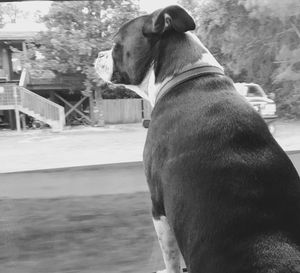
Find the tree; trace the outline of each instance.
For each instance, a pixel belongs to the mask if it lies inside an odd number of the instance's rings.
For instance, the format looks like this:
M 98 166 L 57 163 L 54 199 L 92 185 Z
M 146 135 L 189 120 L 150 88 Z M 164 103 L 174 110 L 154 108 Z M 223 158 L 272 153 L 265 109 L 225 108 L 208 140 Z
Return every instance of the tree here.
M 227 0 L 223 1 L 215 0 L 207 0 L 198 5 L 198 7 L 193 7 L 197 28 L 196 33 L 199 37 L 208 47 L 226 69 L 226 72 L 236 81 L 242 81 L 255 82 L 261 84 L 266 90 L 275 91 L 277 94 L 277 100 L 282 115 L 289 114 L 300 117 L 299 98 L 300 60 L 299 50 L 300 34 L 300 4 L 299 0 L 289 0 L 285 1 L 275 0 Z M 196 1 L 190 0 L 182 0 L 183 3 L 190 2 L 196 3 Z M 289 104 L 288 108 L 285 103 Z M 292 106 L 290 101 L 293 101 Z
M 178 3 L 178 4 L 183 6 L 194 18 L 195 19 L 197 20 L 197 15 L 200 8 L 200 5 L 205 1 L 193 0 L 179 0 Z
M 24 16 L 25 15 L 23 11 L 18 8 L 15 4 L 11 3 L 0 3 L 0 28 L 1 28 L 7 23 L 15 23 L 18 17 Z
M 127 0 L 117 1 L 110 0 L 102 1 L 82 1 L 60 2 L 54 2 L 51 7 L 48 15 L 47 15 L 40 20 L 46 24 L 48 31 L 42 33 L 35 39 L 35 43 L 39 44 L 38 50 L 44 56 L 43 67 L 59 72 L 66 73 L 75 73 L 79 71 L 85 72 L 93 63 L 99 51 L 107 49 L 111 46 L 111 38 L 121 24 L 133 17 L 138 13 L 137 6 L 132 2 Z
M 245 7 L 251 11 L 251 16 L 257 18 L 264 18 L 266 13 L 271 20 L 278 20 L 283 28 L 275 34 L 274 38 L 277 48 L 275 60 L 277 67 L 272 75 L 273 81 L 278 87 L 278 94 L 280 101 L 280 108 L 285 111 L 286 114 L 292 117 L 300 117 L 300 2 L 297 0 L 288 0 L 284 1 L 274 0 L 270 0 L 260 1 L 256 0 L 248 1 L 243 0 Z
M 95 73 L 93 65 L 98 55 L 99 51 L 107 49 L 111 47 L 112 37 L 119 27 L 125 22 L 132 18 L 136 17 L 139 13 L 138 4 L 133 0 L 103 0 L 99 1 L 77 1 L 53 2 L 47 15 L 40 20 L 47 25 L 48 30 L 39 34 L 34 40 L 34 42 L 31 46 L 31 53 L 37 51 L 44 57 L 38 60 L 32 53 L 31 65 L 40 69 L 50 70 L 55 73 L 72 74 L 78 74 L 83 75 L 85 79 L 84 84 L 85 86 L 84 95 L 90 95 L 94 92 L 101 92 L 101 87 L 105 84 Z M 103 97 L 99 94 L 98 98 Z

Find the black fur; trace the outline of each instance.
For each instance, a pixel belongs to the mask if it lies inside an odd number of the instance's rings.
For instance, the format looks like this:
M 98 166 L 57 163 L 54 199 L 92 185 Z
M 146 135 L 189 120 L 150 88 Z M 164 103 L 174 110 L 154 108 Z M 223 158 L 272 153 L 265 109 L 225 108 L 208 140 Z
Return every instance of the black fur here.
M 198 272 L 219 273 L 300 272 L 300 255 L 299 250 L 300 238 L 300 185 L 298 175 L 289 159 L 270 134 L 264 121 L 232 87 L 232 83 L 227 77 L 213 76 L 190 81 L 179 86 L 164 96 L 155 107 L 152 115 L 144 153 L 144 159 L 146 174 L 149 184 L 153 206 L 153 214 L 156 218 L 165 214 L 174 232 L 190 273 Z
M 142 31 L 145 36 L 161 35 L 169 30 L 175 30 L 176 32 L 183 33 L 187 31 L 195 29 L 195 23 L 193 19 L 184 9 L 177 5 L 172 5 L 174 6 L 169 6 L 163 9 L 155 11 L 148 17 L 143 26 Z
M 123 25 L 114 38 L 115 45 L 113 49 L 113 58 L 119 60 L 114 65 L 114 72 L 112 81 L 117 81 L 121 83 L 139 85 L 142 81 L 152 64 L 154 65 L 156 78 L 158 82 L 177 71 L 180 71 L 185 64 L 193 62 L 200 58 L 205 51 L 201 48 L 195 48 L 191 40 L 187 38 L 183 31 L 195 28 L 194 22 L 190 16 L 181 8 L 174 8 L 177 6 L 171 6 L 171 8 L 167 8 L 159 12 L 155 12 L 150 15 L 145 15 L 132 20 Z M 163 32 L 160 32 L 159 35 L 152 34 L 144 35 L 144 27 L 149 24 L 149 21 L 157 21 L 152 18 L 157 18 L 157 14 L 164 14 L 170 10 L 174 21 L 178 25 L 177 30 L 171 28 Z M 176 13 L 184 16 L 183 21 L 176 18 Z M 189 54 L 185 54 L 188 50 Z M 119 79 L 115 76 L 118 75 Z

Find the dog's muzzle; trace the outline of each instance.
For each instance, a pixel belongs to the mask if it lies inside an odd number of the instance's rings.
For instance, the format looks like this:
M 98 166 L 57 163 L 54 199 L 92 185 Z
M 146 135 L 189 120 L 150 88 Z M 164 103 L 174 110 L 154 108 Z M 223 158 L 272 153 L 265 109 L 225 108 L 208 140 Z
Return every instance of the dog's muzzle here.
M 113 71 L 113 65 L 112 50 L 108 50 L 106 51 L 101 51 L 99 52 L 98 57 L 95 61 L 94 66 L 96 71 L 100 78 L 101 78 L 105 81 L 110 82 L 112 77 Z

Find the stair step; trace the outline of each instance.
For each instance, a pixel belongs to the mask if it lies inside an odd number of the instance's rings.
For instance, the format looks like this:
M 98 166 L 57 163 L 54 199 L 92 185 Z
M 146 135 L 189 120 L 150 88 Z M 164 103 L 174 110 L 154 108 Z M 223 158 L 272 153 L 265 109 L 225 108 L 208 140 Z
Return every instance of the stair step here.
M 39 114 L 27 108 L 22 107 L 20 110 L 26 114 L 33 117 L 34 118 L 47 124 L 55 131 L 60 131 L 62 130 L 61 126 L 59 122 L 55 120 L 51 120 L 46 118 Z
M 49 119 L 47 115 L 47 117 L 43 115 L 44 111 L 42 110 L 49 106 L 50 105 L 52 106 L 50 107 L 55 107 L 59 113 L 60 117 L 60 119 L 64 119 L 65 118 L 63 108 L 59 105 L 52 102 L 30 91 L 23 87 L 19 87 L 22 94 L 24 98 L 24 103 L 26 100 L 27 104 L 25 105 L 30 106 L 30 108 L 26 107 L 22 107 L 23 101 L 21 101 L 20 109 L 19 110 L 24 113 L 32 117 L 49 125 L 56 130 L 62 130 L 63 125 L 60 121 L 56 120 Z M 36 105 L 40 105 L 38 109 L 40 109 L 41 113 L 37 112 L 34 110 Z M 34 107 L 34 109 L 31 108 Z

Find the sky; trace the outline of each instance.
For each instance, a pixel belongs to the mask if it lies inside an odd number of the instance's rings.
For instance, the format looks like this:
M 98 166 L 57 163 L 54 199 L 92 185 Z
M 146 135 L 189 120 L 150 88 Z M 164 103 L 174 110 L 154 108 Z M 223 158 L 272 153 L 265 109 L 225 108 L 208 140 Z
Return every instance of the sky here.
M 159 8 L 161 8 L 169 5 L 176 4 L 177 1 L 175 0 L 140 0 L 140 5 L 141 9 L 142 9 L 148 12 L 151 12 Z
M 16 5 L 23 10 L 29 13 L 33 13 L 38 10 L 39 10 L 43 13 L 47 13 L 48 10 L 52 2 L 48 1 L 27 1 L 25 2 L 15 2 Z M 176 4 L 177 0 L 139 0 L 141 9 L 146 11 L 150 13 L 156 9 L 164 7 L 168 5 Z
M 28 1 L 26 2 L 14 2 L 14 4 L 18 6 L 18 7 L 26 12 L 31 13 L 33 13 L 32 14 L 38 10 L 45 14 L 48 11 L 51 4 L 51 2 L 49 1 Z
M 22 19 L 18 18 L 18 25 L 12 24 L 6 25 L 7 30 L 16 30 L 13 28 L 23 28 L 21 30 L 25 30 L 30 29 L 32 30 L 39 29 L 41 25 L 36 23 L 34 17 L 37 11 L 40 11 L 40 14 L 47 14 L 52 1 L 28 1 L 24 2 L 14 2 L 15 5 L 26 13 L 27 17 Z M 162 8 L 169 5 L 176 4 L 177 0 L 140 0 L 140 9 L 150 13 L 158 8 Z

